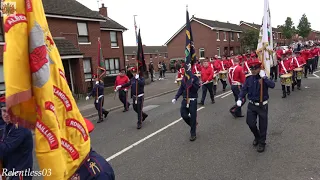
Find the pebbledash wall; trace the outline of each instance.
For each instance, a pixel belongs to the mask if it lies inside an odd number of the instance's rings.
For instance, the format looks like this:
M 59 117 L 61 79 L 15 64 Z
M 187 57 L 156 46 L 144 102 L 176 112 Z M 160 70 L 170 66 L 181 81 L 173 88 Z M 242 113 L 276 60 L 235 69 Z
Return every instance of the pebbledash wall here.
M 119 59 L 119 65 L 118 69 L 124 68 L 125 64 L 123 49 L 122 31 L 114 31 L 117 35 L 117 39 L 118 47 L 111 48 L 110 33 L 112 31 L 106 30 L 100 30 L 100 21 L 75 20 L 71 19 L 55 18 L 47 17 L 47 19 L 51 33 L 53 37 L 63 37 L 73 43 L 75 47 L 79 49 L 83 54 L 83 58 L 78 58 L 70 59 L 70 63 L 72 71 L 72 75 L 74 90 L 74 92 L 80 94 L 87 93 L 88 89 L 92 86 L 92 82 L 90 76 L 95 73 L 97 67 L 98 51 L 98 38 L 100 37 L 101 42 L 102 46 L 103 55 L 106 60 L 113 58 Z M 84 43 L 78 43 L 78 28 L 77 23 L 82 23 L 87 23 L 88 37 L 89 41 Z M 4 42 L 0 42 L 0 91 L 4 91 L 3 64 L 3 50 Z M 91 70 L 90 74 L 87 72 L 85 76 L 84 69 L 84 65 L 83 61 L 91 59 Z M 110 82 L 112 82 L 116 73 L 108 73 L 107 80 L 111 78 Z M 1 24 L 0 36 L 3 36 L 3 25 Z M 64 65 L 66 60 L 63 58 Z M 0 37 L 0 40 L 5 39 Z M 70 71 L 65 68 L 65 71 Z

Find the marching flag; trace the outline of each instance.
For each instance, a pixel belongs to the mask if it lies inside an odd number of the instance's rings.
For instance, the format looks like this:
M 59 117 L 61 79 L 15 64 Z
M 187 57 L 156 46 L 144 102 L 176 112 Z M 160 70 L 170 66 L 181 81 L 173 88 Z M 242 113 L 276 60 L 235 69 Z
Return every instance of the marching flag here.
M 186 12 L 186 39 L 185 56 L 185 75 L 189 80 L 192 74 L 192 66 L 196 61 L 196 57 L 195 48 L 193 40 L 192 32 L 191 27 L 188 10 Z M 189 86 L 192 84 L 188 84 L 187 82 L 187 86 Z
M 98 53 L 98 57 L 97 66 L 98 64 L 97 71 L 97 75 L 100 80 L 101 78 L 105 73 L 106 69 L 105 68 L 105 64 L 102 50 L 100 38 L 98 38 L 98 47 L 99 51 Z
M 4 52 L 4 71 L 6 90 L 6 98 L 7 110 L 10 115 L 13 122 L 28 128 L 35 129 L 35 150 L 37 159 L 41 170 L 51 170 L 51 176 L 46 176 L 42 179 L 49 180 L 61 180 L 68 179 L 72 176 L 88 154 L 90 150 L 90 139 L 86 124 L 79 110 L 68 85 L 64 74 L 65 72 L 60 56 L 49 29 L 41 0 L 5 0 L 4 3 L 15 3 L 16 7 L 16 12 L 11 14 L 5 15 L 3 19 L 4 23 L 5 38 L 6 48 Z
M 270 1 L 266 0 L 264 2 L 264 13 L 262 26 L 260 30 L 259 40 L 258 42 L 257 53 L 258 53 L 268 77 L 270 77 L 270 67 L 273 62 L 273 35 L 271 21 L 271 15 L 270 11 L 269 2 Z
M 144 72 L 147 70 L 145 61 L 144 56 L 143 46 L 140 32 L 140 28 L 139 30 L 138 35 L 138 43 L 137 58 L 138 67 L 138 71 L 141 77 L 142 75 L 143 77 Z
M 138 40 L 137 27 L 135 17 L 134 15 L 134 24 L 135 32 L 136 42 L 138 45 Z M 139 30 L 140 32 L 140 29 Z

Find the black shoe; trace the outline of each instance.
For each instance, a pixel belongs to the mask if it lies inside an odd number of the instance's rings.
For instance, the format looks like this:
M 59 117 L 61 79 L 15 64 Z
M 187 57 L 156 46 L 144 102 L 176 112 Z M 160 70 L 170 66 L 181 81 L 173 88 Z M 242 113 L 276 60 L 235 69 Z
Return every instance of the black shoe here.
M 189 140 L 191 141 L 195 141 L 196 140 L 196 136 L 191 136 Z
M 306 75 L 304 78 L 308 78 Z
M 212 93 L 215 95 L 216 95 L 216 92 Z
M 142 127 L 141 123 L 140 125 L 139 123 L 137 126 L 137 129 L 141 129 Z
M 198 103 L 198 105 L 204 106 L 204 103 L 200 103 L 202 102 Z
M 286 98 L 286 93 L 283 93 L 283 94 L 282 98 Z
M 301 87 L 297 87 L 298 90 L 301 90 Z
M 108 116 L 109 112 L 107 111 L 106 111 L 102 114 L 104 114 L 104 118 L 106 118 Z
M 100 119 L 96 122 L 99 123 L 100 123 L 104 121 L 103 119 Z
M 147 114 L 143 115 L 143 117 L 142 122 L 146 120 L 145 119 L 149 116 Z
M 225 90 L 227 89 L 223 89 L 223 92 L 227 91 Z
M 290 91 L 289 92 L 288 90 L 287 95 L 290 95 Z
M 236 114 L 235 113 L 235 112 L 230 111 L 230 112 L 234 118 L 237 118 Z
M 261 144 L 259 144 L 257 150 L 257 152 L 261 153 L 265 151 L 265 145 Z
M 258 140 L 255 139 L 253 142 L 253 146 L 255 146 L 255 148 L 258 144 Z
M 276 78 L 274 82 L 277 82 L 277 80 Z
M 246 116 L 243 115 L 238 115 L 240 116 L 236 116 L 241 118 Z
M 211 100 L 213 101 L 210 103 L 215 104 L 215 100 Z
M 292 89 L 292 92 L 294 92 L 294 86 Z
M 121 112 L 127 112 L 129 110 L 125 109 Z

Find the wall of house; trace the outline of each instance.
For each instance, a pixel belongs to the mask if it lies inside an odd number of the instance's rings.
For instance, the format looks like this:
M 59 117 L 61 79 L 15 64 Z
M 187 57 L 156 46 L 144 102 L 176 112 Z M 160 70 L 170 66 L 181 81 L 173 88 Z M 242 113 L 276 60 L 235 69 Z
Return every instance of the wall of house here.
M 155 71 L 157 72 L 158 71 L 157 64 L 164 61 L 167 66 L 167 67 L 169 71 L 169 58 L 167 56 L 169 55 L 166 53 L 157 53 L 159 54 L 153 53 L 155 54 L 144 54 L 146 64 L 148 70 L 148 66 L 152 60 L 152 63 L 153 61 Z M 136 55 L 132 55 L 133 54 L 129 55 L 125 55 L 126 60 L 126 64 L 127 66 L 131 66 L 135 64 L 136 64 Z

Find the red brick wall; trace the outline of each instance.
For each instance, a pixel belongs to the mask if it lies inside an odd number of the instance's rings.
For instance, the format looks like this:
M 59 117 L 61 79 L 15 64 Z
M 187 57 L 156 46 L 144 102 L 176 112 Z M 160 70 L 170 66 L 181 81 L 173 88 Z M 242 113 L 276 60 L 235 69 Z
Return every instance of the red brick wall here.
M 144 55 L 146 64 L 147 66 L 147 70 L 151 60 L 153 62 L 155 71 L 158 71 L 157 64 L 160 62 L 164 61 L 168 68 L 169 66 L 169 58 L 166 57 L 166 54 L 168 53 L 161 53 L 157 54 L 146 54 Z M 126 60 L 126 65 L 131 65 L 136 63 L 136 55 L 132 56 L 134 55 L 126 55 L 127 61 Z M 132 58 L 133 57 L 135 58 Z
M 204 47 L 205 51 L 205 57 L 212 57 L 218 54 L 217 47 L 221 47 L 220 48 L 221 55 L 223 55 L 223 51 L 225 47 L 229 47 L 229 34 L 227 31 L 227 41 L 224 41 L 224 38 L 223 31 L 220 31 L 220 41 L 217 41 L 217 36 L 216 31 L 214 31 L 209 28 L 198 23 L 192 20 L 191 25 L 193 35 L 194 43 L 195 44 L 197 57 L 199 58 L 199 49 Z M 185 34 L 185 30 L 182 30 L 175 38 L 171 40 L 167 46 L 169 60 L 173 58 L 184 58 L 185 56 L 184 52 L 185 46 L 186 35 Z M 234 41 L 230 41 L 230 47 L 237 48 L 235 47 L 240 48 L 240 41 L 237 40 L 237 33 L 233 31 L 234 35 Z M 241 33 L 240 36 L 241 38 Z

